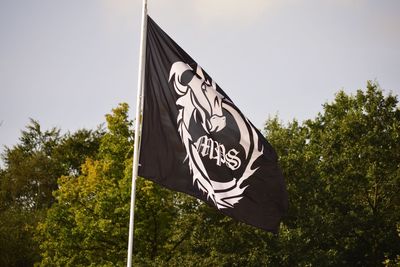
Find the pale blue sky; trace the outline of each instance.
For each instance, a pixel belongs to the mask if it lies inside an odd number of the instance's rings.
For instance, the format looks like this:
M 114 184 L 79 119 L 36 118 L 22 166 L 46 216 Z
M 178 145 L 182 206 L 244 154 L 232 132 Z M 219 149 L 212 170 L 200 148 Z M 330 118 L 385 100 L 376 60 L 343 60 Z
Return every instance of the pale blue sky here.
M 324 102 L 332 100 L 339 88 L 351 93 L 360 88 L 365 88 L 367 80 L 377 80 L 385 91 L 400 95 L 400 0 L 241 0 L 149 0 L 149 13 L 158 24 L 193 57 L 218 83 L 250 120 L 260 129 L 268 117 L 277 114 L 284 121 L 314 118 Z M 54 126 L 73 131 L 82 127 L 93 128 L 104 121 L 104 115 L 121 102 L 128 102 L 134 109 L 136 93 L 141 0 L 0 0 L 0 123 L 0 147 L 14 145 L 30 117 L 39 120 L 45 129 Z

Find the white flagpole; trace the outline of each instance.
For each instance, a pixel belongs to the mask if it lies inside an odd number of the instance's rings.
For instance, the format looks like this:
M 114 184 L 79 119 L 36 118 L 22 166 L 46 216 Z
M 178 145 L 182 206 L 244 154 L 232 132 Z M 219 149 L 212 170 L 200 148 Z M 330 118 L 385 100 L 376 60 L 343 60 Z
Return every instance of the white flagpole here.
M 140 149 L 141 114 L 143 89 L 144 85 L 145 64 L 146 44 L 147 20 L 147 0 L 143 0 L 142 12 L 141 33 L 141 38 L 139 58 L 138 80 L 137 99 L 136 107 L 135 128 L 134 152 L 133 161 L 132 179 L 131 194 L 130 212 L 129 231 L 128 251 L 127 262 L 127 267 L 131 267 L 132 265 L 133 238 L 134 234 L 134 215 L 136 183 L 136 179 L 138 172 Z

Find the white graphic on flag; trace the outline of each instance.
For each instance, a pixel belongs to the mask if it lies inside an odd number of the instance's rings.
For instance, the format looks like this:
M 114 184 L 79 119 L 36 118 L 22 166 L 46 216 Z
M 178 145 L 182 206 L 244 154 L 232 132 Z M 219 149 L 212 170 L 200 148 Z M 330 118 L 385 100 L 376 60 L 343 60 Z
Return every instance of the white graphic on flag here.
M 177 119 L 178 131 L 186 150 L 188 163 L 193 176 L 193 183 L 212 200 L 218 209 L 231 208 L 242 199 L 244 191 L 249 185 L 242 186 L 243 182 L 253 175 L 258 168 L 253 168 L 253 163 L 263 154 L 263 148 L 259 148 L 259 142 L 257 133 L 254 127 L 244 118 L 233 104 L 216 90 L 216 83 L 212 80 L 207 78 L 202 69 L 198 65 L 196 72 L 186 63 L 180 61 L 174 63 L 171 68 L 169 79 L 173 84 L 175 90 L 179 97 L 176 103 L 179 111 Z M 236 122 L 240 135 L 240 140 L 237 148 L 233 148 L 227 151 L 224 144 L 219 143 L 211 138 L 212 133 L 216 133 L 222 130 L 226 127 L 226 118 L 223 111 L 230 113 Z M 237 170 L 242 166 L 246 166 L 240 177 L 234 178 L 227 182 L 221 182 L 211 179 L 209 173 L 205 167 L 202 158 L 206 157 L 215 161 L 216 166 L 224 165 L 232 170 Z M 190 125 L 191 119 L 200 124 L 206 134 L 194 141 L 190 129 Z M 244 150 L 245 156 L 239 157 L 239 146 Z

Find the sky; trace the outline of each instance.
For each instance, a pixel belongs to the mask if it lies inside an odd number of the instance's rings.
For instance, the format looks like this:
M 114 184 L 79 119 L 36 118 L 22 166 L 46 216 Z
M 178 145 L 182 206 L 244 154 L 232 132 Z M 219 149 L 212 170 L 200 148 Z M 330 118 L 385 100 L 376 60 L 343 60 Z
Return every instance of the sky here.
M 386 93 L 400 94 L 400 0 L 211 0 L 148 0 L 149 15 L 211 75 L 242 111 L 258 128 L 262 128 L 267 119 L 276 115 L 284 122 L 312 119 L 322 110 L 322 104 L 333 100 L 336 92 L 343 90 L 350 94 L 366 86 L 367 80 L 377 81 Z M 44 129 L 58 127 L 65 131 L 74 131 L 81 128 L 94 128 L 105 121 L 104 115 L 108 113 L 121 102 L 128 102 L 131 107 L 130 115 L 133 120 L 136 100 L 141 13 L 141 0 L 0 0 L 0 151 L 17 143 L 21 131 L 29 122 L 29 117 L 38 120 Z

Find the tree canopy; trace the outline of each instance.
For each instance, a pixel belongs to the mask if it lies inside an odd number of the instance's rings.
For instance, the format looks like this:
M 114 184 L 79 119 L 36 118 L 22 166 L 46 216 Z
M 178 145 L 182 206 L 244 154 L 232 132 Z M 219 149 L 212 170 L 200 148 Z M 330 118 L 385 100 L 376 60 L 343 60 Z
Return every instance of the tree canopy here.
M 398 230 L 400 219 L 400 152 L 400 114 L 397 97 L 390 95 L 385 97 L 376 84 L 368 83 L 366 92 L 360 90 L 353 96 L 346 95 L 343 91 L 337 93 L 334 102 L 324 104 L 324 111 L 313 120 L 309 120 L 301 124 L 294 121 L 286 127 L 281 125 L 276 118 L 268 121 L 266 125 L 269 140 L 273 143 L 278 152 L 287 181 L 290 200 L 290 210 L 285 223 L 288 228 L 288 234 L 295 234 L 300 250 L 295 254 L 291 251 L 287 251 L 296 263 L 303 262 L 305 266 L 310 263 L 314 266 L 379 266 L 385 258 L 395 259 L 400 250 L 400 243 Z
M 0 266 L 32 266 L 34 262 L 40 260 L 38 244 L 33 239 L 38 222 L 45 219 L 48 208 L 54 204 L 53 192 L 59 188 L 57 181 L 61 175 L 78 175 L 81 171 L 80 166 L 87 157 L 94 157 L 97 152 L 100 139 L 104 131 L 100 128 L 96 130 L 79 130 L 74 133 L 61 134 L 59 129 L 54 128 L 43 131 L 40 126 L 39 122 L 31 119 L 26 129 L 21 132 L 19 143 L 11 148 L 6 148 L 2 156 L 4 163 L 4 169 L 0 169 Z
M 134 263 L 138 266 L 396 266 L 400 263 L 400 112 L 397 96 L 385 95 L 376 83 L 368 82 L 366 90 L 358 90 L 353 96 L 339 91 L 332 102 L 323 104 L 323 110 L 314 118 L 301 123 L 295 120 L 286 124 L 281 122 L 278 117 L 268 119 L 264 128 L 265 136 L 277 151 L 280 164 L 285 174 L 290 203 L 288 213 L 281 225 L 279 235 L 274 235 L 224 216 L 213 208 L 187 195 L 170 191 L 142 178 L 137 179 L 135 219 Z M 59 129 L 42 130 L 38 122 L 33 120 L 22 133 L 19 143 L 3 152 L 4 168 L 0 170 L 0 266 L 79 266 L 124 266 L 126 261 L 134 132 L 128 114 L 128 104 L 121 104 L 106 116 L 106 129 L 80 130 L 75 133 L 61 134 Z

